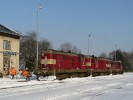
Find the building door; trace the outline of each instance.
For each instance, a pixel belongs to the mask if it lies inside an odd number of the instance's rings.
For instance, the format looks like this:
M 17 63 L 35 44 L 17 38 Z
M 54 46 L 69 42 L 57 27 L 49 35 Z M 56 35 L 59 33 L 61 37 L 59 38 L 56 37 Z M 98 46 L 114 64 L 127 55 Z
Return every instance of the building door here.
M 3 71 L 5 76 L 9 75 L 10 65 L 10 56 L 3 56 Z

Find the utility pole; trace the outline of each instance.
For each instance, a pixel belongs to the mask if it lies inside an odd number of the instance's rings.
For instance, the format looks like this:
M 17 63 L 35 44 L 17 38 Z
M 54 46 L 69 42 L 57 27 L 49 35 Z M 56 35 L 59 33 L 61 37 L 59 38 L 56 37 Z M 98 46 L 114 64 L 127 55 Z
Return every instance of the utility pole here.
M 38 48 L 39 36 L 39 10 L 43 9 L 42 8 L 41 4 L 39 4 L 39 6 L 37 8 L 37 46 L 36 50 L 37 48 L 36 55 L 36 68 L 38 68 L 38 54 L 39 46 Z
M 115 46 L 115 60 L 117 60 L 116 56 L 117 46 L 116 44 Z
M 88 54 L 89 56 L 90 52 L 89 48 L 90 50 L 89 46 L 90 47 L 89 43 L 90 37 L 91 35 L 89 33 L 88 38 Z

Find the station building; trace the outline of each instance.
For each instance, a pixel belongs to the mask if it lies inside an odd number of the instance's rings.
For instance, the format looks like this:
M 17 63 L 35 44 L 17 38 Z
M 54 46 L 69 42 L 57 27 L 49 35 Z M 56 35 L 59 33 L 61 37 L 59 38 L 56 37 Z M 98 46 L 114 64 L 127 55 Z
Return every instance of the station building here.
M 13 67 L 18 71 L 19 67 L 19 55 L 20 39 L 20 34 L 5 26 L 0 24 L 0 70 L 4 77 L 5 76 L 9 75 L 10 68 Z

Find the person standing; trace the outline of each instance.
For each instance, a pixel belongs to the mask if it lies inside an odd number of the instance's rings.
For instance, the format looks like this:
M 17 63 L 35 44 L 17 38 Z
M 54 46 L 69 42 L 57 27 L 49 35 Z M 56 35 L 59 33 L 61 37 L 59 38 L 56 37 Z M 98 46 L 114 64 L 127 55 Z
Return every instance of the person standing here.
M 30 81 L 29 74 L 27 70 L 25 69 L 22 70 L 22 75 L 26 77 L 26 81 Z
M 16 70 L 13 66 L 12 68 L 11 66 L 10 73 L 12 77 L 13 80 L 14 78 L 14 77 L 16 74 Z

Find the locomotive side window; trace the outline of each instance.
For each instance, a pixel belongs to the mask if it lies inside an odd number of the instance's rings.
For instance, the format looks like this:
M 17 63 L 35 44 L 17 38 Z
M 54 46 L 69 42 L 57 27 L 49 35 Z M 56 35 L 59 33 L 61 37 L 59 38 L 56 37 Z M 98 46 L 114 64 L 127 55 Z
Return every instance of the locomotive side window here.
M 92 63 L 94 63 L 94 59 L 92 59 Z
M 92 55 L 92 63 L 95 63 L 95 57 L 96 56 Z
M 84 62 L 85 60 L 84 55 L 79 55 L 78 58 L 79 63 L 80 62 Z

